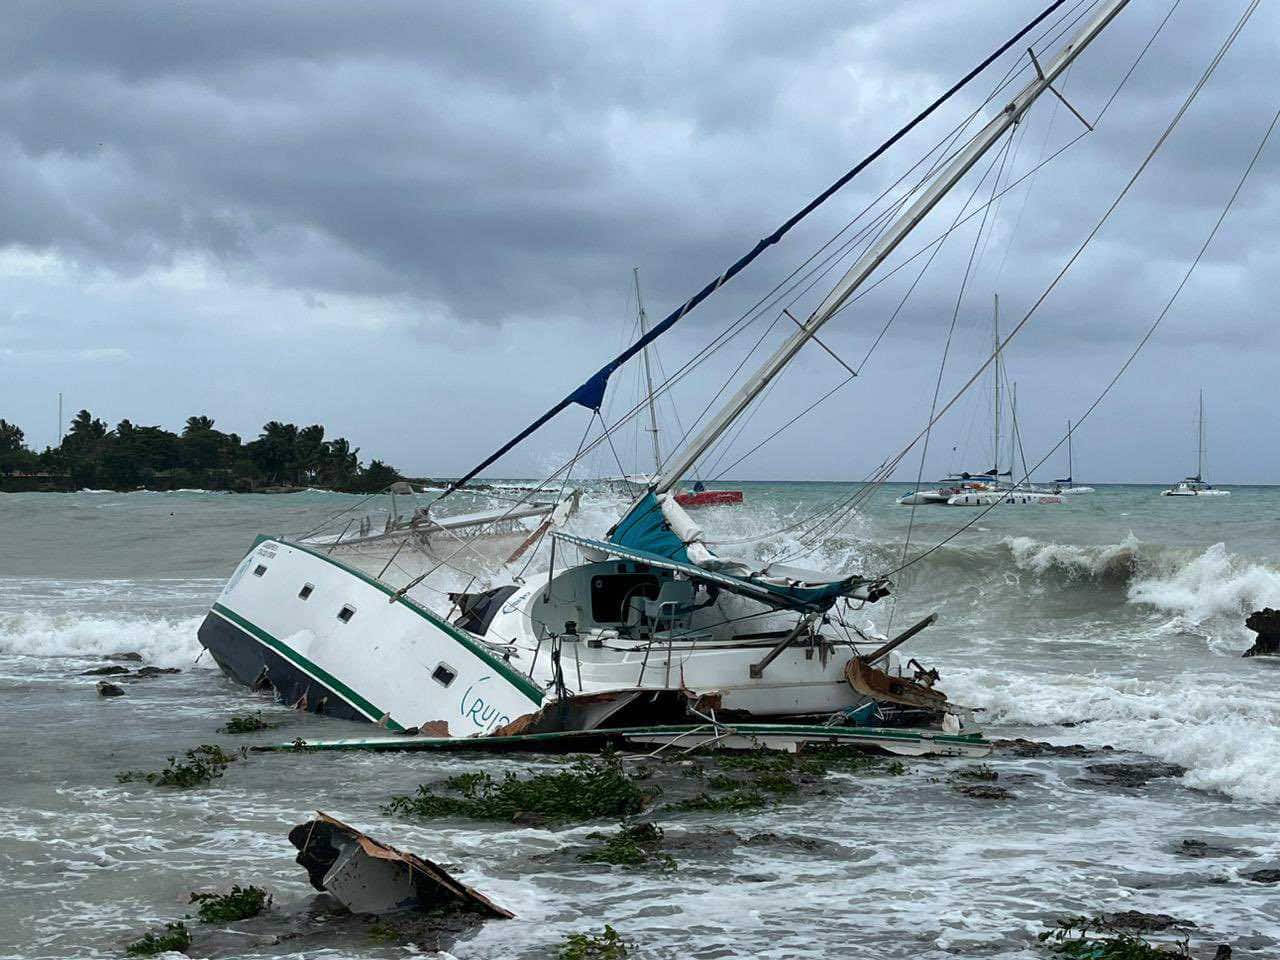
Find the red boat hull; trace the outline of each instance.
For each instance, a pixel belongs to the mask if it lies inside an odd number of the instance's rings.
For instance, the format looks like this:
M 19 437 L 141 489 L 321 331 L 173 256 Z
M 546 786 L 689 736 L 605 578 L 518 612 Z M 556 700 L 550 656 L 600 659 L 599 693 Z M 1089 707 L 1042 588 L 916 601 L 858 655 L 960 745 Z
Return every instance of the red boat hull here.
M 741 491 L 731 490 L 705 490 L 698 492 L 689 492 L 677 494 L 675 498 L 676 502 L 683 507 L 698 507 L 702 506 L 736 504 L 743 502 L 743 495 Z

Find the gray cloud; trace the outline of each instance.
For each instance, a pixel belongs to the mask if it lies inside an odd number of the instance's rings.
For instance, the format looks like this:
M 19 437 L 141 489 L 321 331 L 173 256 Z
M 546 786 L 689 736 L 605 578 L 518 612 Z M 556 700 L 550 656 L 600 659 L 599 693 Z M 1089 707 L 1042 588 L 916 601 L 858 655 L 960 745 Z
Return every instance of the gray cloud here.
M 420 470 L 456 471 L 569 385 L 620 341 L 631 264 L 642 265 L 652 314 L 671 306 L 753 243 L 1014 30 L 1041 3 L 957 4 L 938 1 L 901 5 L 860 3 L 647 5 L 346 3 L 12 3 L 0 32 L 0 249 L 7 252 L 9 364 L 27 357 L 14 391 L 44 382 L 38 359 L 57 336 L 110 345 L 128 360 L 98 365 L 83 380 L 102 407 L 158 401 L 101 373 L 126 366 L 166 383 L 165 367 L 185 368 L 183 402 L 227 406 L 243 432 L 288 404 L 317 419 L 330 401 L 311 396 L 304 372 L 286 377 L 268 356 L 330 369 L 358 351 L 389 358 L 413 412 L 478 407 L 464 431 L 444 426 L 449 454 L 387 426 L 343 428 Z M 1197 247 L 1273 110 L 1277 14 L 1259 13 L 1179 133 L 1017 350 L 1050 383 L 1083 354 L 1102 368 L 1134 340 Z M 977 343 L 996 282 L 1012 312 L 1027 305 L 1106 206 L 1203 67 L 1237 11 L 1184 3 L 1097 130 L 1000 204 L 988 253 L 965 306 L 962 328 Z M 1237 355 L 1276 341 L 1269 319 L 1276 256 L 1278 152 L 1270 150 L 1166 332 L 1212 358 L 1198 367 L 1228 384 Z M 924 134 L 917 134 L 703 310 L 667 350 L 690 349 L 768 289 L 983 96 L 994 78 L 984 78 Z M 890 369 L 917 368 L 922 393 L 949 317 L 972 232 L 951 239 L 877 358 Z M 1134 3 L 1063 85 L 1082 111 L 1095 116 L 1168 6 Z M 853 309 L 829 339 L 859 356 L 912 276 L 908 268 Z M 1070 115 L 1044 103 L 1030 120 L 1013 167 L 1022 170 L 1079 130 Z M 271 371 L 273 387 L 251 400 L 224 386 L 193 387 L 192 362 L 175 357 L 194 339 L 227 370 L 217 381 L 242 386 Z M 511 348 L 538 370 L 506 404 L 477 400 Z M 459 378 L 441 395 L 418 374 L 445 353 Z M 871 457 L 832 452 L 819 465 L 829 475 L 857 475 Z M 783 454 L 752 461 L 761 473 L 794 474 Z M 869 439 L 888 444 L 909 430 L 904 418 Z M 941 210 L 921 232 L 933 236 L 951 215 Z M 16 394 L 2 399 L 21 410 L 32 402 Z

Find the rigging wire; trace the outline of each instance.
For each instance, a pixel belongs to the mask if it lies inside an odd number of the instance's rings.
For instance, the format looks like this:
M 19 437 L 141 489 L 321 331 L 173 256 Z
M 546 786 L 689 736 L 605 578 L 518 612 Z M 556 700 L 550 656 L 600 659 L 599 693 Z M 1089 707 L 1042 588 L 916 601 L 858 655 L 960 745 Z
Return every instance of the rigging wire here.
M 1246 24 L 1261 1 L 1251 0 L 1248 5 L 1204 72 L 1142 162 L 1105 213 L 1051 284 L 1001 345 L 1002 350 L 1024 325 L 1118 206 L 1176 128 Z M 1083 423 L 1109 393 L 1153 335 L 1186 285 L 1234 204 L 1280 119 L 1278 110 L 1230 196 L 1186 272 L 1153 323 L 1112 379 L 1084 413 L 1075 420 L 1076 424 Z M 884 575 L 890 577 L 922 560 L 963 532 L 1003 502 L 1001 497 L 983 509 L 949 536 Z M 1032 469 L 1037 469 L 1066 442 L 1065 435 Z

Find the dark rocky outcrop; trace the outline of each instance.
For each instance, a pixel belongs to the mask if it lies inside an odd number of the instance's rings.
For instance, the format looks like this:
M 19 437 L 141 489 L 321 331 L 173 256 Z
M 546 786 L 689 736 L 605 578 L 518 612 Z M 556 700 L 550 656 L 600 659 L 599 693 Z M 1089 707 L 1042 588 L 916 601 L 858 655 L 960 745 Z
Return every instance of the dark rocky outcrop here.
M 82 676 L 103 676 L 124 675 L 130 673 L 128 668 L 116 665 L 111 665 L 88 670 L 81 673 Z
M 1176 764 L 1159 761 L 1138 761 L 1134 762 L 1107 762 L 1091 764 L 1085 768 L 1089 776 L 1085 781 L 1098 785 L 1128 787 L 1143 787 L 1152 780 L 1168 778 L 1180 778 L 1186 773 L 1186 769 Z
M 988 783 L 954 783 L 953 789 L 965 796 L 977 799 L 992 800 L 1009 800 L 1017 798 L 1015 794 L 1003 787 Z
M 1103 753 L 1114 752 L 1114 748 L 1108 745 L 1100 748 L 1093 748 L 1078 744 L 1064 745 L 1057 745 L 1021 738 L 992 740 L 993 746 L 997 752 L 1019 757 L 1038 757 L 1042 756 L 1063 757 L 1088 757 Z
M 1242 657 L 1265 656 L 1280 656 L 1280 611 L 1269 607 L 1250 614 L 1245 623 L 1246 628 L 1257 634 L 1257 639 L 1251 648 L 1244 653 Z
M 133 651 L 123 651 L 106 655 L 103 659 L 133 662 L 142 662 L 144 658 L 141 653 Z
M 1171 929 L 1194 929 L 1197 925 L 1192 921 L 1180 919 L 1164 914 L 1149 914 L 1134 910 L 1102 914 L 1102 921 L 1112 929 L 1132 930 L 1140 932 L 1159 932 Z
M 1249 851 L 1214 841 L 1206 841 L 1198 839 L 1184 839 L 1174 847 L 1173 852 L 1187 857 L 1199 859 L 1222 858 L 1244 857 L 1249 855 Z
M 1267 884 L 1280 883 L 1280 869 L 1266 868 L 1242 874 L 1245 878 L 1253 882 Z
M 149 678 L 162 675 L 176 674 L 182 671 L 178 668 L 164 668 L 152 666 L 145 666 L 138 669 L 133 675 L 138 678 Z
M 125 692 L 123 688 L 115 684 L 104 681 L 98 681 L 96 687 L 99 695 L 107 698 L 124 696 Z

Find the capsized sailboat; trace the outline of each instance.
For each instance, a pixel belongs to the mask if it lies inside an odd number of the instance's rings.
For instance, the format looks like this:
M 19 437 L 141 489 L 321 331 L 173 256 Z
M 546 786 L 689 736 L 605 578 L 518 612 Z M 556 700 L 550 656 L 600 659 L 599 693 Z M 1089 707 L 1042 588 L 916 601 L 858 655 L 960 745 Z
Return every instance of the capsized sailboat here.
M 1160 492 L 1162 496 L 1175 497 L 1221 497 L 1230 495 L 1229 491 L 1218 489 L 1203 480 L 1204 468 L 1204 448 L 1205 430 L 1203 390 L 1199 391 L 1197 431 L 1198 445 L 1197 470 L 1196 475 L 1187 477 L 1174 486 Z
M 452 609 L 444 616 L 414 595 L 421 578 L 396 581 L 392 565 L 372 575 L 316 543 L 262 536 L 238 565 L 200 628 L 199 639 L 225 672 L 246 684 L 274 690 L 285 701 L 309 710 L 376 723 L 391 730 L 428 729 L 463 738 L 526 726 L 534 716 L 573 715 L 580 727 L 621 726 L 661 708 L 674 722 L 814 718 L 833 724 L 863 723 L 868 706 L 879 718 L 894 714 L 894 706 L 863 691 L 895 688 L 893 646 L 913 636 L 928 620 L 900 634 L 851 671 L 849 662 L 865 658 L 846 626 L 845 614 L 889 596 L 890 581 L 851 570 L 821 571 L 717 550 L 673 496 L 679 484 L 925 217 L 1013 127 L 1128 2 L 1107 0 L 1052 57 L 1035 60 L 1035 75 L 910 198 L 809 315 L 680 450 L 668 459 L 648 489 L 606 533 L 592 537 L 551 525 L 549 570 L 535 579 L 514 574 L 451 594 Z M 443 499 L 562 409 L 575 403 L 598 415 L 609 375 L 688 311 L 688 303 L 442 494 Z M 898 703 L 900 713 L 930 728 L 928 749 L 960 749 L 942 742 L 967 721 L 957 712 Z M 916 689 L 931 684 L 930 672 L 895 686 L 919 703 L 946 703 Z

